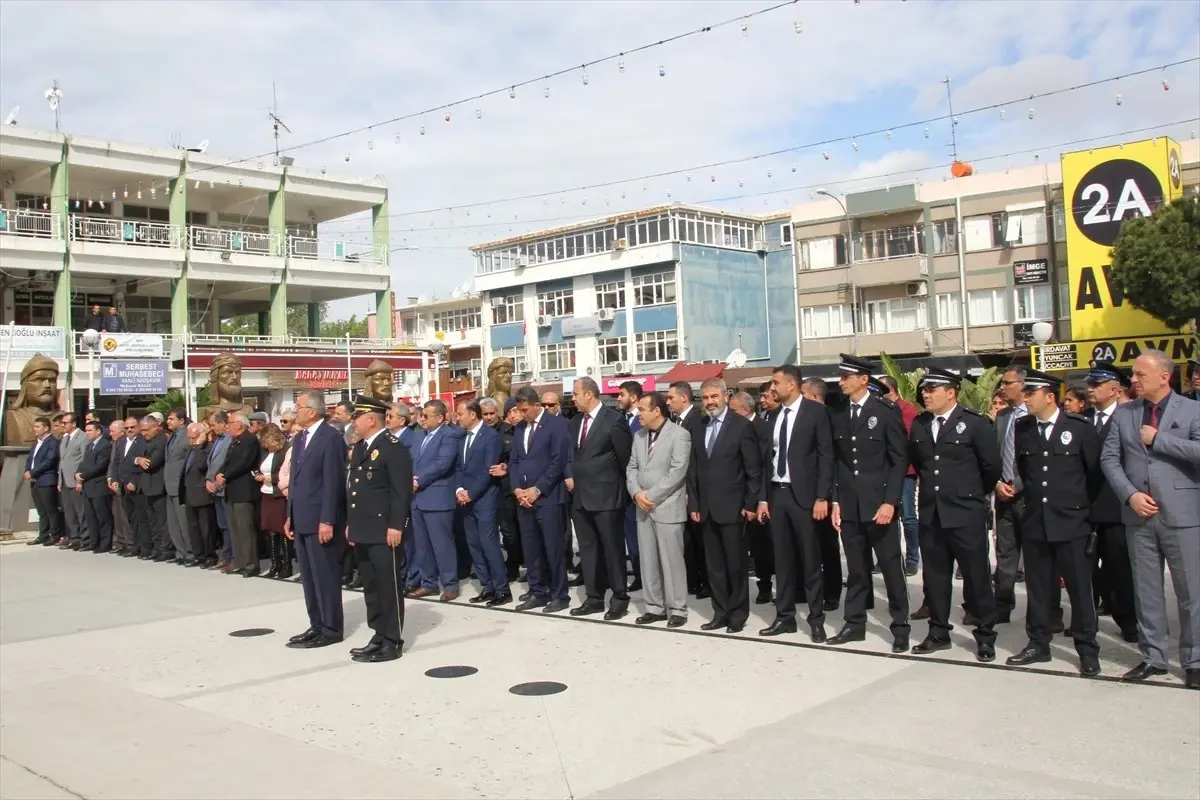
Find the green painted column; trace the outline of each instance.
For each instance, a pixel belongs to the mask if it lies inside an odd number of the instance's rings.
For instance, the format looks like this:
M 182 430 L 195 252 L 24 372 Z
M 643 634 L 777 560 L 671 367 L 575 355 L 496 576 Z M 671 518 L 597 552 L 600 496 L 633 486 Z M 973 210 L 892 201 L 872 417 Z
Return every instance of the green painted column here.
M 284 267 L 279 282 L 271 288 L 269 310 L 266 316 L 267 320 L 265 335 L 280 336 L 288 335 L 286 274 L 287 264 L 287 237 L 285 207 L 285 186 L 287 178 L 286 168 L 282 174 L 279 190 L 270 193 L 268 203 L 268 221 L 276 256 L 284 259 Z
M 180 177 L 170 181 L 168 190 L 169 212 L 169 222 L 179 248 L 188 248 L 190 243 L 187 227 L 187 191 L 188 183 L 186 178 L 187 160 L 185 155 L 180 164 Z M 190 330 L 188 277 L 190 250 L 184 253 L 184 258 L 178 266 L 178 274 L 171 282 L 171 333 L 175 336 L 183 336 Z
M 319 337 L 321 332 L 320 303 L 306 303 L 307 319 L 307 335 L 310 337 Z
M 393 316 L 391 306 L 390 238 L 389 231 L 388 199 L 372 208 L 372 239 L 374 255 L 378 262 L 388 268 L 388 285 L 384 290 L 376 292 L 376 337 L 382 339 L 389 339 L 393 337 Z
M 257 312 L 258 334 L 261 336 L 272 335 L 269 327 L 270 322 L 268 312 Z
M 66 245 L 63 264 L 55 283 L 53 311 L 53 325 L 65 328 L 68 332 L 72 331 L 71 310 L 72 281 L 69 269 L 70 263 L 70 220 L 69 171 L 68 160 L 69 148 L 68 139 L 64 135 L 59 163 L 51 168 L 50 211 L 57 216 L 58 233 Z

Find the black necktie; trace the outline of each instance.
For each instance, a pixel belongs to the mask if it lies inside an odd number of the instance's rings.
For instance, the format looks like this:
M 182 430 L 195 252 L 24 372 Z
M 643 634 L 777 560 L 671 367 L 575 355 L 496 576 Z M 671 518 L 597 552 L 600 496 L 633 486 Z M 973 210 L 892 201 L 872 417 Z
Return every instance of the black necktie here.
M 860 406 L 854 402 L 852 405 L 852 421 L 857 421 L 859 416 Z
M 1046 439 L 1047 433 L 1051 423 L 1047 421 L 1040 421 L 1036 424 L 1038 424 L 1039 434 L 1040 438 L 1044 441 Z
M 788 428 L 790 409 L 789 407 L 784 407 L 778 440 L 778 446 L 776 472 L 778 477 L 783 477 L 787 471 Z
M 942 428 L 945 423 L 945 417 L 939 415 L 936 419 L 936 428 L 934 436 L 935 441 L 939 440 Z

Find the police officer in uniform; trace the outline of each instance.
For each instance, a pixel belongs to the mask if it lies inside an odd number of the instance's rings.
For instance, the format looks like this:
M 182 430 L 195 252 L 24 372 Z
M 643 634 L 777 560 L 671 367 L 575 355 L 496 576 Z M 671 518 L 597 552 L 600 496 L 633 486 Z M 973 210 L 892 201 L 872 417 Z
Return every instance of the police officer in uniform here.
M 359 440 L 353 447 L 347 473 L 347 538 L 352 547 L 362 583 L 367 612 L 367 624 L 375 632 L 367 646 L 350 650 L 354 661 L 366 663 L 391 661 L 401 657 L 404 613 L 403 577 L 405 570 L 402 535 L 410 514 L 413 483 L 412 459 L 408 448 L 384 428 L 387 404 L 360 394 L 355 400 L 352 423 Z
M 1016 465 L 1027 495 L 1022 517 L 1022 552 L 1026 577 L 1028 645 L 1006 661 L 1011 667 L 1051 661 L 1051 611 L 1058 588 L 1058 575 L 1063 576 L 1072 608 L 1071 627 L 1083 677 L 1094 677 L 1100 674 L 1097 639 L 1097 619 L 1092 596 L 1090 551 L 1096 543 L 1088 515 L 1097 495 L 1102 478 L 1099 464 L 1100 440 L 1094 426 L 1083 416 L 1066 413 L 1058 407 L 1058 393 L 1064 381 L 1054 376 L 1030 370 L 1024 384 L 1025 401 L 1029 414 L 1014 422 Z
M 898 529 L 894 526 L 908 463 L 907 441 L 901 417 L 869 390 L 871 363 L 843 353 L 840 366 L 840 388 L 849 403 L 831 412 L 836 469 L 833 502 L 833 523 L 841 535 L 848 567 L 844 628 L 828 642 L 837 645 L 865 640 L 867 595 L 871 593 L 871 565 L 868 553 L 876 552 L 888 595 L 894 653 L 908 652 L 910 631 L 908 601 Z
M 910 438 L 910 459 L 918 473 L 920 538 L 924 583 L 930 612 L 928 636 L 911 651 L 916 654 L 927 654 L 951 648 L 949 619 L 955 561 L 962 567 L 965 599 L 979 621 L 975 631 L 977 661 L 987 663 L 995 660 L 997 606 L 990 574 L 987 533 L 988 493 L 1001 477 L 1001 457 L 992 424 L 977 412 L 957 404 L 960 376 L 942 368 L 928 367 L 919 384 L 926 410 L 913 421 Z

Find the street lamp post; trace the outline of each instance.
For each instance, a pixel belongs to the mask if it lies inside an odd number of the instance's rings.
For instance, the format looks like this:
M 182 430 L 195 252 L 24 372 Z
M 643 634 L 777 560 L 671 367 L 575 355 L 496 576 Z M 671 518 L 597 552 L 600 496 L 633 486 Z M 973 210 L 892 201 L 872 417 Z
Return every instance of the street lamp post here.
M 851 288 L 852 298 L 853 353 L 858 356 L 859 330 L 860 325 L 859 312 L 858 291 L 855 276 L 855 266 L 853 248 L 853 238 L 852 221 L 843 200 L 837 196 L 824 189 L 817 189 L 816 194 L 835 200 L 841 208 L 847 227 L 846 241 L 847 251 L 847 265 Z

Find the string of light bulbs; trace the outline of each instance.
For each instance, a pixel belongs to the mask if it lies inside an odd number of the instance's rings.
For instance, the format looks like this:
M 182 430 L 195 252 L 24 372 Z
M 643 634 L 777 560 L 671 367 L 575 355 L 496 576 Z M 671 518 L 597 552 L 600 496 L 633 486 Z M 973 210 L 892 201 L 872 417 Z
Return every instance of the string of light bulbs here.
M 796 192 L 810 191 L 821 188 L 901 177 L 909 177 L 944 169 L 954 162 L 945 162 L 922 167 L 888 172 L 853 178 L 826 181 L 758 192 L 688 201 L 687 205 L 703 205 Z M 1161 130 L 1174 126 L 1200 122 L 1200 116 L 1147 126 L 1114 133 L 1101 134 L 1089 137 L 1002 153 L 996 153 L 971 159 L 972 164 L 1034 154 L 1047 150 L 1084 145 L 1104 140 L 1122 138 Z M 428 233 L 512 225 L 511 221 L 420 228 L 411 233 L 416 236 Z M 541 224 L 579 220 L 578 216 L 559 217 L 521 220 L 528 224 Z M 440 246 L 421 244 L 419 249 L 465 249 L 464 245 Z M 391 248 L 391 252 L 414 249 L 412 245 L 401 244 Z M 1088 203 L 1080 206 L 1090 208 L 1094 203 Z M 789 212 L 785 206 L 781 214 Z

